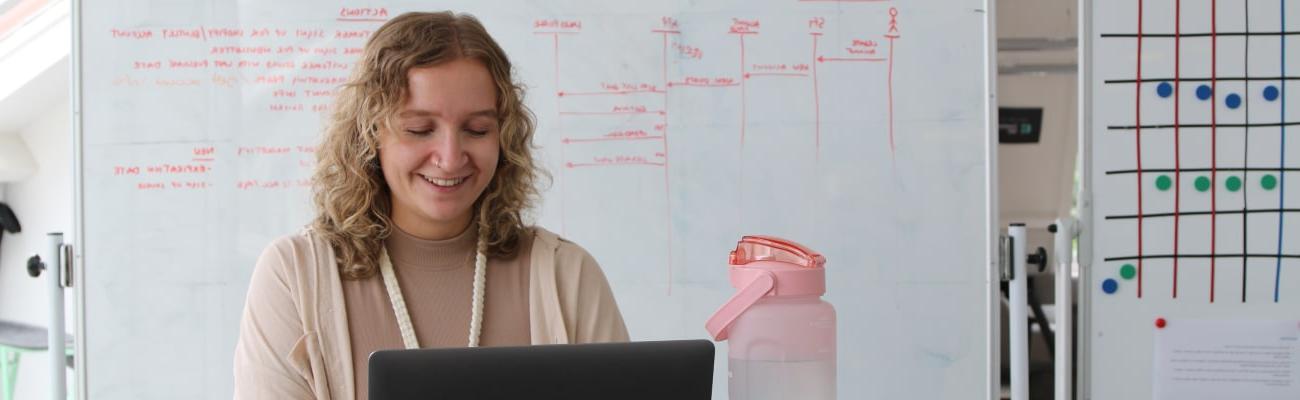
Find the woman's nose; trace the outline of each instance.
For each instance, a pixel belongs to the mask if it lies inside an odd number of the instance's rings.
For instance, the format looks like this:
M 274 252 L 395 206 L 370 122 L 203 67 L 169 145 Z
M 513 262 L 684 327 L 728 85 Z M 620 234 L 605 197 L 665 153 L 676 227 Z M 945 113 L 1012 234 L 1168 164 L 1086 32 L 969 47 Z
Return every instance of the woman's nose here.
M 468 154 L 464 150 L 459 132 L 440 132 L 436 141 L 435 148 L 432 155 L 434 164 L 443 170 L 454 172 L 462 168 L 469 160 Z

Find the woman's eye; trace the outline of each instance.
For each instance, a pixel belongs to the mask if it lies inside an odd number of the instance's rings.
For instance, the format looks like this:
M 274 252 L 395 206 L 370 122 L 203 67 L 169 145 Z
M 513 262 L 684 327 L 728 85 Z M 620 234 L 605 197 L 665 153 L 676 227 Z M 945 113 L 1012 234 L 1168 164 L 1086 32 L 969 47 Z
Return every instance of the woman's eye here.
M 406 132 L 414 135 L 421 136 L 426 135 L 432 132 L 432 130 L 424 129 L 407 129 Z
M 469 129 L 465 130 L 472 135 L 477 136 L 484 136 L 488 134 L 488 130 L 476 130 Z

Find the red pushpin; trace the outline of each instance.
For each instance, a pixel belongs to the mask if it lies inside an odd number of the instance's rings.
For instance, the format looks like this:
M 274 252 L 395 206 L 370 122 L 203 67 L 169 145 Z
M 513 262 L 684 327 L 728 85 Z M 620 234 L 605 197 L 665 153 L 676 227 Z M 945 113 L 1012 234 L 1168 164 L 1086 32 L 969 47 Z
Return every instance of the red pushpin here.
M 1162 329 L 1166 327 L 1167 323 L 1165 319 L 1163 318 L 1157 318 L 1155 322 L 1155 326 L 1160 329 Z

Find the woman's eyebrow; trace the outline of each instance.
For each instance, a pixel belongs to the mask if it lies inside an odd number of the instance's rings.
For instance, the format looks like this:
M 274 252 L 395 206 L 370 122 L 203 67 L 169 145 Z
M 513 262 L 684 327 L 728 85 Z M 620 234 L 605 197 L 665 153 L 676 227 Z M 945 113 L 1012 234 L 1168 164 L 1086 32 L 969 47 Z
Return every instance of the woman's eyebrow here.
M 409 117 L 439 116 L 440 116 L 440 113 L 433 112 L 422 110 L 404 110 L 398 114 L 398 117 L 404 118 Z
M 488 117 L 495 118 L 497 114 L 497 110 L 494 108 L 490 109 L 485 109 L 473 112 L 468 115 L 471 117 Z
M 409 117 L 439 117 L 443 116 L 441 112 L 422 110 L 406 110 L 399 113 L 398 117 L 404 118 Z M 485 109 L 472 112 L 468 114 L 468 117 L 495 117 L 497 114 L 496 108 Z

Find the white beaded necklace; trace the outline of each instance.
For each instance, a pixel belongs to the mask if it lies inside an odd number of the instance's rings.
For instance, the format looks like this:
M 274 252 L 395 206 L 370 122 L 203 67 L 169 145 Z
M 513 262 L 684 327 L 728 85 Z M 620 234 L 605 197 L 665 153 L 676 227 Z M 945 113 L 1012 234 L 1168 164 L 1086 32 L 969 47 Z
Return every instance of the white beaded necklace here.
M 419 346 L 407 308 L 386 250 L 381 248 L 379 263 L 384 284 L 394 311 L 402 337 L 405 349 L 417 349 Z M 469 330 L 469 338 L 468 347 L 478 347 L 482 321 L 486 273 L 486 257 L 484 253 L 485 244 L 482 237 L 479 237 L 476 247 L 475 270 L 473 283 L 472 314 Z

